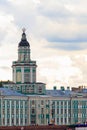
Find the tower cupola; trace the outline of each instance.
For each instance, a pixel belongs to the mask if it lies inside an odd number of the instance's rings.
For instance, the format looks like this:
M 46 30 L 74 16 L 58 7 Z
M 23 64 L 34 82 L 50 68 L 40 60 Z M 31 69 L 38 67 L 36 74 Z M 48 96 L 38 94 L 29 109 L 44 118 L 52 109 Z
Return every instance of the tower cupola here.
M 21 40 L 19 44 L 18 45 L 18 61 L 21 62 L 29 62 L 30 60 L 30 45 L 28 41 L 27 40 L 25 32 L 25 28 L 23 28 L 22 31 L 23 31 Z
M 18 46 L 20 47 L 24 46 L 22 47 L 26 46 L 30 46 L 28 41 L 27 40 L 25 32 L 25 28 L 23 28 L 22 31 L 23 31 L 21 40 Z

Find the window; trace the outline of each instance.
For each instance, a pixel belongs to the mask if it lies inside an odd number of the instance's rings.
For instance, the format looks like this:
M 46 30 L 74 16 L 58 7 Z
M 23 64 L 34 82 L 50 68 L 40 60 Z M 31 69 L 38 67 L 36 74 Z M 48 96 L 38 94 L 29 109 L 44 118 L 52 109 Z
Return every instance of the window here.
M 21 124 L 23 124 L 23 118 L 21 118 L 20 121 Z
M 39 88 L 38 92 L 41 93 L 42 93 L 42 87 L 40 85 Z
M 32 99 L 32 105 L 36 104 L 35 103 L 34 99 L 33 101 Z
M 14 118 L 12 118 L 12 124 L 14 124 Z
M 18 109 L 19 105 L 19 101 L 16 101 L 16 106 Z
M 67 102 L 65 100 L 64 105 L 67 105 Z
M 53 108 L 55 105 L 55 101 L 53 101 L 52 106 Z
M 7 120 L 7 124 L 9 124 L 9 117 Z
M 44 112 L 44 108 L 41 108 L 41 114 L 45 113 Z
M 17 82 L 21 82 L 22 77 L 21 72 L 17 72 L 16 75 L 16 80 Z
M 19 123 L 19 119 L 17 117 L 16 119 L 16 123 L 18 124 Z
M 63 101 L 61 101 L 61 105 L 63 105 Z
M 57 123 L 59 123 L 59 118 L 57 118 Z
M 45 101 L 41 100 L 41 105 L 44 105 L 44 102 Z
M 7 109 L 7 114 L 11 113 L 10 112 L 10 109 Z
M 16 114 L 20 113 L 19 112 L 19 109 L 16 109 Z
M 23 112 L 23 109 L 20 109 L 20 114 L 24 113 Z
M 59 102 L 57 100 L 57 106 L 59 106 Z
M 30 76 L 29 72 L 25 72 L 24 75 L 24 82 L 27 82 L 25 83 L 30 82 Z
M 65 115 L 67 113 L 67 109 L 65 109 Z
M 20 104 L 18 103 L 20 102 L 16 101 L 16 105 Z
M 44 119 L 42 117 L 41 122 L 41 124 L 44 124 Z
M 27 107 L 27 101 L 25 101 L 25 107 Z
M 29 93 L 34 93 L 34 88 L 32 87 L 30 87 L 29 91 L 31 92 Z
M 12 116 L 14 113 L 14 109 L 12 109 Z
M 61 109 L 61 114 L 63 114 L 63 109 Z
M 5 118 L 3 118 L 3 124 L 5 124 Z
M 3 109 L 3 114 L 5 114 L 5 109 Z
M 32 117 L 31 120 L 31 124 L 36 124 L 36 122 L 35 118 Z
M 33 107 L 31 112 L 33 113 L 31 114 L 35 114 L 35 109 Z
M 5 101 L 3 101 L 3 107 L 5 107 Z
M 21 100 L 20 105 L 21 109 L 23 106 L 23 102 Z
M 14 101 L 11 102 L 13 103 L 11 103 L 14 108 Z
M 67 123 L 67 119 L 65 117 L 65 125 Z
M 59 109 L 57 107 L 57 114 L 59 114 Z
M 63 118 L 61 118 L 61 125 L 63 122 Z
M 27 124 L 27 119 L 25 117 L 25 124 Z
M 27 109 L 25 109 L 25 115 L 27 115 Z

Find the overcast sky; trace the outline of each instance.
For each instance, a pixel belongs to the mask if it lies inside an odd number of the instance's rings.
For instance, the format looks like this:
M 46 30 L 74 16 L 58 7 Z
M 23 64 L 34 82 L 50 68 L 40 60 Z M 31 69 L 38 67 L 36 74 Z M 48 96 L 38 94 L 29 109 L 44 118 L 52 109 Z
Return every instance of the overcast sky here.
M 18 59 L 18 43 L 19 43 L 21 39 L 22 29 L 24 27 L 26 28 L 26 32 L 27 38 L 30 44 L 31 50 L 31 59 L 37 61 L 37 81 L 46 83 L 47 90 L 52 88 L 56 85 L 58 89 L 60 86 L 64 86 L 77 87 L 81 85 L 87 86 L 87 0 L 0 0 L 0 80 L 12 80 L 12 61 L 14 61 Z

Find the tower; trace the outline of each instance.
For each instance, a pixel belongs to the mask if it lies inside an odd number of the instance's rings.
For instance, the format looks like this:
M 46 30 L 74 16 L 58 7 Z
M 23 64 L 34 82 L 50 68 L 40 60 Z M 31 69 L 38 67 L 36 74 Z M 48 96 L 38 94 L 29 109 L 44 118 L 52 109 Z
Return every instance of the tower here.
M 29 41 L 28 43 L 26 36 L 24 28 L 23 30 L 22 36 L 21 40 L 18 45 L 18 60 L 13 62 L 12 68 L 13 70 L 13 82 L 16 83 L 35 83 L 36 81 L 36 61 L 32 61 L 30 58 L 30 46 Z
M 25 32 L 25 29 L 23 29 L 23 31 L 22 35 L 21 40 L 18 45 L 18 59 L 17 61 L 13 61 L 12 65 L 13 81 L 13 83 L 16 85 L 13 85 L 13 88 L 18 91 L 25 94 L 45 94 L 45 84 L 40 82 L 36 82 L 36 70 L 37 64 L 36 66 L 36 61 L 31 60 L 30 55 L 30 45 L 28 41 L 27 40 Z M 12 85 L 11 86 L 12 88 Z

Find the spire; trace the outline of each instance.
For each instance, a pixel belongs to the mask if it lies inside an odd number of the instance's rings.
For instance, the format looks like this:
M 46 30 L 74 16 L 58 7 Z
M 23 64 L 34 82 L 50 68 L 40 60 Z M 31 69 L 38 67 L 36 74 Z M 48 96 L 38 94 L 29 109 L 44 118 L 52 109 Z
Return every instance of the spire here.
M 24 27 L 22 30 L 24 34 L 26 30 L 26 29 Z
M 27 30 L 24 28 L 21 30 L 23 31 L 21 41 L 19 44 L 19 46 L 30 46 L 27 40 L 25 32 Z
M 25 33 L 26 29 L 24 28 L 21 30 L 23 31 L 22 36 L 22 40 L 26 40 L 26 34 Z

